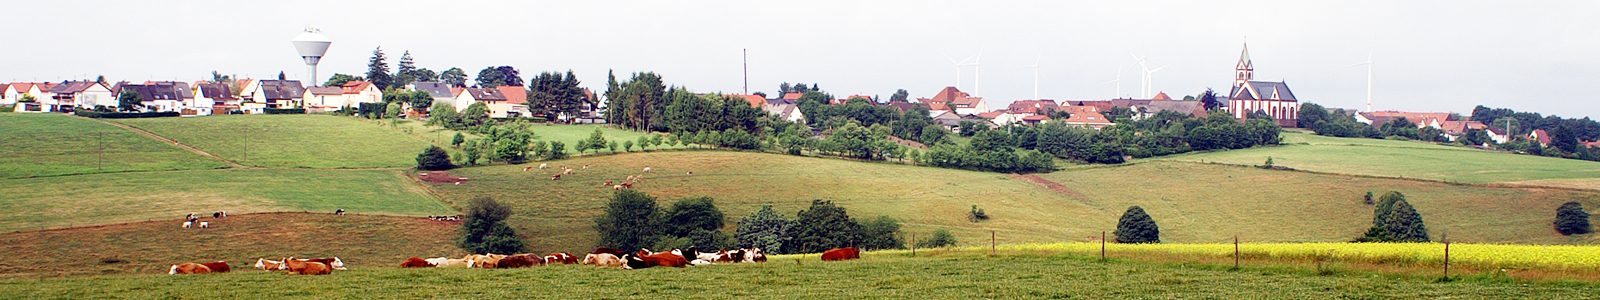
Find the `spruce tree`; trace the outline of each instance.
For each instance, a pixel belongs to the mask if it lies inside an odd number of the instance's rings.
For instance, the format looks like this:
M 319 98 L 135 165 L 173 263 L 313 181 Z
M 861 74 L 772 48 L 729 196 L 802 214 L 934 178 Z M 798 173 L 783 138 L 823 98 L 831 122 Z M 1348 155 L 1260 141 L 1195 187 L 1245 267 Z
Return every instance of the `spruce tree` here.
M 407 84 L 411 83 L 417 79 L 417 69 L 412 58 L 409 54 L 409 51 L 405 51 L 399 61 L 393 77 L 393 85 L 402 87 Z
M 423 170 L 446 170 L 454 167 L 450 160 L 447 152 L 437 146 L 429 146 L 424 152 L 418 155 L 417 160 L 417 168 Z
M 1585 211 L 1581 203 L 1574 201 L 1565 203 L 1558 208 L 1554 224 L 1557 231 L 1564 235 L 1583 234 L 1593 232 L 1589 220 L 1590 214 Z
M 1395 203 L 1393 210 L 1386 222 L 1385 227 L 1386 231 L 1394 241 L 1401 242 L 1426 242 L 1430 241 L 1429 235 L 1420 215 L 1410 204 L 1402 200 Z
M 606 206 L 605 213 L 594 220 L 594 229 L 600 233 L 600 240 L 596 246 L 618 249 L 625 251 L 633 251 L 649 246 L 647 238 L 654 236 L 660 231 L 658 226 L 661 216 L 657 210 L 656 198 L 631 189 L 623 189 L 615 192 L 611 200 Z
M 788 235 L 792 225 L 790 220 L 775 211 L 769 203 L 757 211 L 741 219 L 737 225 L 736 236 L 738 240 L 738 247 L 745 248 L 758 248 L 771 253 L 782 253 L 783 246 L 789 239 Z
M 380 46 L 373 51 L 373 56 L 369 61 L 368 71 L 365 78 L 369 81 L 376 85 L 379 90 L 384 90 L 393 84 L 393 78 L 389 71 L 389 67 L 386 62 L 386 58 L 382 51 Z
M 1154 220 L 1139 206 L 1131 206 L 1120 219 L 1114 234 L 1118 243 L 1160 243 L 1158 226 Z

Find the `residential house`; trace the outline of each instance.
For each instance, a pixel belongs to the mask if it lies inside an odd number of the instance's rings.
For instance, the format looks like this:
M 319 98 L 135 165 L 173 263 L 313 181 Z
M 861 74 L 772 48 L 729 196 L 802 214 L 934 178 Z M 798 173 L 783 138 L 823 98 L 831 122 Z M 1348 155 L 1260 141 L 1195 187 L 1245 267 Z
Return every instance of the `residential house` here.
M 233 95 L 231 87 L 229 83 L 221 83 L 197 82 L 193 88 L 194 102 L 191 107 L 183 112 L 186 115 L 190 115 L 188 111 L 194 111 L 193 115 L 211 115 L 219 112 L 225 114 L 230 111 L 239 109 L 239 98 Z
M 1528 135 L 1528 138 L 1533 141 L 1537 141 L 1542 147 L 1548 147 L 1552 140 L 1551 136 L 1543 129 L 1536 129 Z
M 1009 125 L 1015 123 L 1022 122 L 1025 118 L 1038 115 L 1031 113 L 1018 113 L 1007 110 L 999 110 L 978 114 L 977 116 L 987 119 L 996 124 L 1002 126 Z M 1044 119 L 1048 119 L 1047 115 Z
M 1042 114 L 1047 115 L 1053 112 L 1058 111 L 1060 106 L 1053 100 L 1042 99 L 1040 100 L 1017 100 L 1008 105 L 1005 111 L 1014 114 Z
M 510 103 L 500 88 L 457 88 L 458 92 L 455 97 L 456 101 L 456 108 L 458 112 L 463 111 L 472 104 L 480 102 L 484 103 L 489 112 L 490 117 L 496 118 L 520 117 L 527 112 L 526 105 L 515 105 Z M 521 110 L 515 110 L 520 106 Z
M 737 100 L 744 101 L 748 103 L 754 108 L 766 109 L 769 105 L 766 99 L 759 95 L 733 94 L 732 93 L 724 96 Z
M 408 89 L 416 91 L 423 91 L 428 93 L 430 97 L 432 97 L 435 105 L 442 103 L 450 103 L 454 105 L 455 98 L 455 93 L 452 92 L 449 84 L 441 82 L 414 82 L 407 85 Z
M 953 87 L 946 87 L 938 93 L 932 98 L 918 98 L 917 101 L 927 104 L 933 109 L 940 110 L 951 110 L 960 115 L 974 115 L 983 112 L 990 111 L 989 107 L 981 97 L 974 97 Z M 953 107 L 945 107 L 948 105 L 953 105 Z
M 1446 136 L 1450 141 L 1454 141 L 1461 136 L 1465 134 L 1470 130 L 1482 130 L 1488 127 L 1487 125 L 1481 122 L 1475 121 L 1442 121 L 1440 129 L 1446 132 Z
M 308 110 L 326 111 L 331 110 L 336 110 L 348 106 L 347 102 L 348 98 L 345 96 L 343 87 L 330 87 L 312 87 L 306 88 L 302 98 L 303 103 Z
M 1510 141 L 1510 135 L 1505 129 L 1501 128 L 1487 128 L 1487 135 L 1496 143 L 1504 144 Z
M 1356 121 L 1376 127 L 1380 127 L 1384 124 L 1402 117 L 1406 118 L 1410 122 L 1416 124 L 1418 128 L 1429 127 L 1444 129 L 1444 122 L 1447 122 L 1450 116 L 1450 113 L 1431 113 L 1388 111 L 1377 111 L 1375 112 L 1362 112 L 1358 113 L 1354 116 Z
M 247 82 L 239 97 L 257 104 L 253 105 L 247 104 L 242 106 L 252 111 L 257 110 L 262 107 L 267 108 L 288 108 L 303 107 L 304 91 L 305 89 L 298 80 L 253 80 L 245 79 Z
M 68 81 L 54 86 L 50 90 L 52 102 L 46 104 L 58 106 L 52 111 L 70 111 L 75 107 L 92 108 L 97 105 L 102 105 L 114 108 L 118 103 L 117 99 L 113 97 L 111 89 L 102 83 L 91 81 Z
M 501 106 L 506 113 L 506 117 L 532 117 L 531 109 L 528 104 L 528 90 L 523 86 L 498 86 L 497 88 L 506 99 Z M 545 116 L 547 120 L 554 121 L 564 121 L 572 116 L 558 115 L 556 116 Z M 496 110 L 492 107 L 491 110 Z
M 1066 124 L 1088 126 L 1098 129 L 1116 124 L 1100 113 L 1100 109 L 1095 106 L 1062 106 L 1062 110 L 1070 114 L 1070 117 L 1060 121 Z
M 368 81 L 356 80 L 348 81 L 340 87 L 344 96 L 344 106 L 356 106 L 360 103 L 378 103 L 384 101 L 383 92 L 374 84 Z
M 190 107 L 193 97 L 193 91 L 188 89 L 188 84 L 183 82 L 155 82 L 151 81 L 144 84 L 131 84 L 119 83 L 117 93 L 118 99 L 128 93 L 134 93 L 139 96 L 145 111 L 162 112 L 180 112 L 186 107 Z
M 32 96 L 36 103 L 52 97 L 48 92 L 50 89 L 49 85 L 45 83 L 12 83 L 0 86 L 0 101 L 0 105 L 13 105 L 22 100 L 23 96 Z

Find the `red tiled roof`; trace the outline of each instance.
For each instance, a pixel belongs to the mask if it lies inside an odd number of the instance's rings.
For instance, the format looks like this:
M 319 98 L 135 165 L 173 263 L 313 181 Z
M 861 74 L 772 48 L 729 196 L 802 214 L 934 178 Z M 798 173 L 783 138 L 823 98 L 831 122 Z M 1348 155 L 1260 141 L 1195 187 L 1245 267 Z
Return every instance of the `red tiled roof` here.
M 1027 121 L 1038 121 L 1047 120 L 1051 119 L 1047 116 L 1041 115 L 1031 115 L 1029 116 L 1023 117 L 1022 120 Z
M 1008 105 L 1007 110 L 1012 113 L 1034 114 L 1049 110 L 1059 110 L 1059 106 L 1054 100 L 1018 100 Z
M 1152 100 L 1172 100 L 1172 98 L 1163 92 L 1160 92 L 1160 93 L 1151 99 Z
M 996 111 L 995 112 L 991 112 L 979 113 L 978 116 L 988 119 L 994 119 L 1006 113 L 1007 112 Z
M 527 90 L 522 86 L 498 86 L 497 88 L 506 99 L 507 103 L 514 104 L 522 104 L 527 102 Z
M 1450 115 L 1449 113 L 1429 113 L 1411 112 L 1389 111 L 1377 111 L 1361 113 L 1370 117 L 1385 117 L 1394 118 L 1405 117 L 1407 120 L 1420 126 L 1424 126 L 1428 124 L 1432 121 L 1436 121 L 1442 124 L 1447 121 Z
M 732 94 L 730 94 L 725 96 L 737 100 L 742 100 L 748 102 L 751 106 L 755 108 L 759 108 L 763 107 L 767 103 L 765 98 L 759 95 Z
M 1548 145 L 1552 140 L 1548 133 L 1542 129 L 1536 129 L 1531 135 L 1537 139 L 1541 145 Z
M 784 94 L 782 99 L 787 100 L 796 100 L 800 99 L 803 94 L 804 93 L 788 93 Z
M 361 80 L 351 80 L 343 84 L 340 88 L 344 94 L 358 94 L 374 84 L 370 82 Z

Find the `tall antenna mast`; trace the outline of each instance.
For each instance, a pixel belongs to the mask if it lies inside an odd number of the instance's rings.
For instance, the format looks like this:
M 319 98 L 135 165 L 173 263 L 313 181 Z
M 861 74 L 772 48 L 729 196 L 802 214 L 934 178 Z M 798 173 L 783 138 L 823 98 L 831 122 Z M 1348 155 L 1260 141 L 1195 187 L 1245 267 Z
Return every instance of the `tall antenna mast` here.
M 746 49 L 742 49 L 743 55 L 744 80 L 744 95 L 749 95 L 748 86 L 748 52 L 747 47 Z

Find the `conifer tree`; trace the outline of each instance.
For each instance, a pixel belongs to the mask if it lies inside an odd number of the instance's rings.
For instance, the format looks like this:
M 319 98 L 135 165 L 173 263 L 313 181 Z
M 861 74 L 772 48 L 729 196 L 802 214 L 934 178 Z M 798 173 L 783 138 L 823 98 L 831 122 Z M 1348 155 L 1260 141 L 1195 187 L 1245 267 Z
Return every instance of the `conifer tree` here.
M 1139 206 L 1131 206 L 1120 219 L 1114 234 L 1118 243 L 1160 243 L 1158 226 L 1154 220 Z

